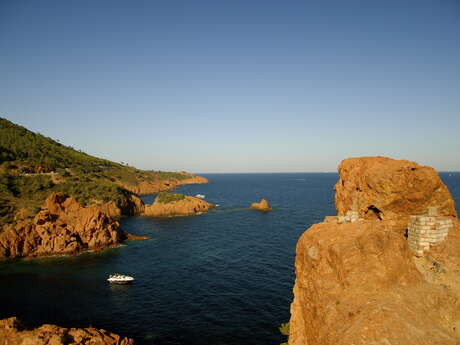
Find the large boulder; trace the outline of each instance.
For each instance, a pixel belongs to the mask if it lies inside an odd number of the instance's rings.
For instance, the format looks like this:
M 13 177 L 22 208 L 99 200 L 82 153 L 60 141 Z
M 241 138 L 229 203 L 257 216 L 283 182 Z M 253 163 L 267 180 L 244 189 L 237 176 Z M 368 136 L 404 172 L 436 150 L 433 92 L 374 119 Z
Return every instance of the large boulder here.
M 396 160 L 384 157 L 363 157 L 361 158 L 351 158 L 343 160 L 338 168 L 340 177 L 334 188 L 336 209 L 339 216 L 345 216 L 348 211 L 353 210 L 358 211 L 360 217 L 366 219 L 380 219 L 400 221 L 406 223 L 410 215 L 425 214 L 428 207 L 437 207 L 439 215 L 444 216 L 457 217 L 455 203 L 450 193 L 438 174 L 433 168 L 404 160 Z
M 102 329 L 88 328 L 67 328 L 59 327 L 54 325 L 46 324 L 34 329 L 27 329 L 15 316 L 11 318 L 0 320 L 0 345 L 74 345 L 78 344 L 85 345 L 134 345 L 134 340 L 129 338 L 120 336 Z

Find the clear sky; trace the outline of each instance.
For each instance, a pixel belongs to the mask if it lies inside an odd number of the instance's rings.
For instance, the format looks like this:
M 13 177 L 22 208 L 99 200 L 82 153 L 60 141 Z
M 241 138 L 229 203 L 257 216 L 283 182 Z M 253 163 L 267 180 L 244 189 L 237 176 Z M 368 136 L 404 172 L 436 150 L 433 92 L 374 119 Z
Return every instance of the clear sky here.
M 0 116 L 91 154 L 146 169 L 185 170 L 196 172 L 253 172 L 334 171 L 341 159 L 352 156 L 379 155 L 412 160 L 443 170 L 460 170 L 460 0 L 307 1 L 197 0 L 182 1 L 0 0 Z

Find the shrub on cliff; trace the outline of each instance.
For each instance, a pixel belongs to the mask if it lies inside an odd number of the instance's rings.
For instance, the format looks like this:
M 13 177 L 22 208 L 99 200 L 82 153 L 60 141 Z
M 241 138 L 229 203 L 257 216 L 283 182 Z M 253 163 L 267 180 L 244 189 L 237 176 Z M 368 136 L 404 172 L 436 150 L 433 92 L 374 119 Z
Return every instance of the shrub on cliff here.
M 47 175 L 29 176 L 17 176 L 6 174 L 0 174 L 0 228 L 3 224 L 13 222 L 16 212 L 20 209 L 25 209 L 29 211 L 31 215 L 36 213 L 36 212 L 46 198 L 49 192 L 55 185 Z

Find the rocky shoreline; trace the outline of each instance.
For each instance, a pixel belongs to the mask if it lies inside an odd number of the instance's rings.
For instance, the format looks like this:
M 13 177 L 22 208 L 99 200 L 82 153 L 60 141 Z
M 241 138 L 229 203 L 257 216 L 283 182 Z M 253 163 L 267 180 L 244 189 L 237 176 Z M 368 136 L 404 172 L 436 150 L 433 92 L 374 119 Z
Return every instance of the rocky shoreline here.
M 53 193 L 46 200 L 41 209 L 32 221 L 23 220 L 11 225 L 6 225 L 0 235 L 0 259 L 24 257 L 33 257 L 67 255 L 74 255 L 87 250 L 97 251 L 109 247 L 116 246 L 128 236 L 119 227 L 119 222 L 115 220 L 109 215 L 103 212 L 96 206 L 83 207 L 73 198 L 57 193 Z
M 124 241 L 148 239 L 148 236 L 140 236 L 126 233 L 121 229 L 117 218 L 123 215 L 154 215 L 161 211 L 157 206 L 146 206 L 138 196 L 132 195 L 118 204 L 113 201 L 106 202 L 94 201 L 90 206 L 82 206 L 75 198 L 67 196 L 61 193 L 52 193 L 46 200 L 39 211 L 33 219 L 21 219 L 20 215 L 15 223 L 4 225 L 0 234 L 0 260 L 19 258 L 28 258 L 52 256 L 65 256 L 74 255 L 87 251 L 99 251 L 106 248 L 115 247 Z M 174 188 L 178 185 L 200 183 L 208 183 L 207 178 L 188 174 L 189 178 L 180 180 L 170 180 L 167 189 Z M 202 205 L 200 199 L 200 204 L 189 203 L 196 212 L 206 212 L 210 205 Z M 149 192 L 154 189 L 161 190 L 162 186 L 153 182 L 149 188 L 141 189 L 140 192 Z M 184 214 L 179 206 L 178 215 Z M 194 214 L 186 208 L 187 214 Z

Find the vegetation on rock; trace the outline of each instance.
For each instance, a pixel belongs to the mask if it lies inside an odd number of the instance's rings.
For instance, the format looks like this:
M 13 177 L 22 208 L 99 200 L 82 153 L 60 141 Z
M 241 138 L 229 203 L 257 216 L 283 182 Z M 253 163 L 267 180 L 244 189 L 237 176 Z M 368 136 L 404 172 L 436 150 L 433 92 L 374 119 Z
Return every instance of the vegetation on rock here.
M 182 200 L 185 199 L 185 195 L 181 194 L 170 193 L 164 192 L 162 192 L 158 194 L 157 199 L 158 202 L 164 204 Z
M 208 212 L 211 208 L 215 207 L 215 205 L 206 201 L 196 197 L 179 194 L 161 192 L 157 196 L 153 203 L 150 205 L 145 205 L 142 215 L 144 216 L 161 217 L 168 217 L 185 216 L 196 215 Z

